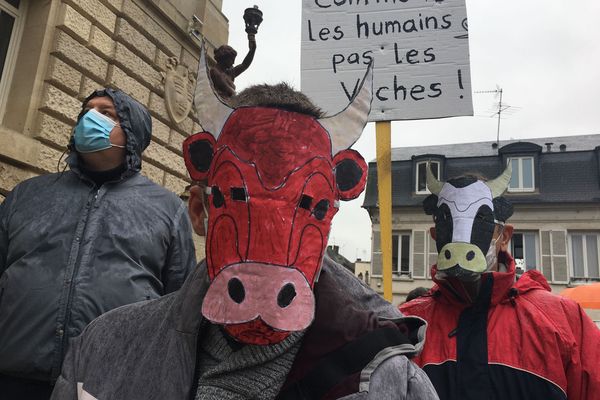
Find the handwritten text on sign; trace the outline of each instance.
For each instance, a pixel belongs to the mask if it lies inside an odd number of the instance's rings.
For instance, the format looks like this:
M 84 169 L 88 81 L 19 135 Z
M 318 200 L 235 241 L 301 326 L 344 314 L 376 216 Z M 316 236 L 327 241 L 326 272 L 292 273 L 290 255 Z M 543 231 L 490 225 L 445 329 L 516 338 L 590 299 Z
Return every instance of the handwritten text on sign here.
M 470 79 L 467 21 L 465 0 L 303 0 L 301 81 L 302 91 L 308 95 L 329 114 L 341 111 L 356 91 L 370 61 L 374 60 L 375 73 L 373 107 L 369 119 L 373 121 L 436 118 L 473 114 Z

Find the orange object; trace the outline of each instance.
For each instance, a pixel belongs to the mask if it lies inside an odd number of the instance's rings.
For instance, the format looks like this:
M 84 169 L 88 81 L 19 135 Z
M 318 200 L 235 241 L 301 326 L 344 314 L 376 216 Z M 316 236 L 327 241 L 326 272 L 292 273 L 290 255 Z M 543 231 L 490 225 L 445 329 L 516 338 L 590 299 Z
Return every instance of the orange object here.
M 580 304 L 583 308 L 594 309 L 600 309 L 600 283 L 593 283 L 574 287 L 563 290 L 560 294 L 562 296 L 573 300 Z

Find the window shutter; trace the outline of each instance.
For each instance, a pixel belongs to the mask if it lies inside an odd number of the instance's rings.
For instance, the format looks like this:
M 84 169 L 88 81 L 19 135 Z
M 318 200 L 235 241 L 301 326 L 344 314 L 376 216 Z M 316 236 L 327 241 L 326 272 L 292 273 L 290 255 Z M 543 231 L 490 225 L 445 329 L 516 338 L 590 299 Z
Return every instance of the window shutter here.
M 427 268 L 428 266 L 427 275 L 428 280 L 430 277 L 430 269 L 433 265 L 437 263 L 437 259 L 438 255 L 436 243 L 435 241 L 427 231 L 426 235 L 428 239 L 428 261 Z
M 568 274 L 567 251 L 567 238 L 566 231 L 551 231 L 552 255 L 552 274 L 553 278 L 552 281 L 558 283 L 568 283 Z
M 372 263 L 372 274 L 376 276 L 382 276 L 382 257 L 380 241 L 380 231 L 373 231 L 372 258 L 371 257 Z
M 373 251 L 376 252 L 381 252 L 380 236 L 380 232 L 378 231 L 373 231 Z
M 552 267 L 551 250 L 551 246 L 550 239 L 551 231 L 541 231 L 541 264 L 540 269 L 543 274 L 548 281 L 552 281 Z
M 549 282 L 560 283 L 568 283 L 567 243 L 567 238 L 566 231 L 541 231 L 541 258 L 542 264 L 541 269 L 543 274 Z
M 382 276 L 382 253 L 380 252 L 373 252 L 372 257 L 372 274 L 375 276 Z
M 425 231 L 415 230 L 413 233 L 413 278 L 425 278 L 426 274 L 426 260 L 425 235 Z

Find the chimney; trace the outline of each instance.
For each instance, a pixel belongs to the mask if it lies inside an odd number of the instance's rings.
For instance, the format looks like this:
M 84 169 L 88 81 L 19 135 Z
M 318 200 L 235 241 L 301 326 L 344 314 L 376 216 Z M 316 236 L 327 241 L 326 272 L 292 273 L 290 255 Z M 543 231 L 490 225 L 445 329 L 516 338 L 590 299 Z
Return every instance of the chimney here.
M 333 250 L 334 254 L 338 255 L 339 253 L 339 245 L 333 245 Z
M 561 144 L 559 148 L 561 152 L 565 152 L 567 148 L 568 147 L 564 144 Z
M 551 152 L 553 150 L 551 150 L 553 143 L 554 142 L 547 142 L 549 143 L 545 143 L 547 152 Z
M 491 146 L 492 146 L 493 149 L 497 149 L 498 148 L 498 144 L 497 142 L 493 142 Z

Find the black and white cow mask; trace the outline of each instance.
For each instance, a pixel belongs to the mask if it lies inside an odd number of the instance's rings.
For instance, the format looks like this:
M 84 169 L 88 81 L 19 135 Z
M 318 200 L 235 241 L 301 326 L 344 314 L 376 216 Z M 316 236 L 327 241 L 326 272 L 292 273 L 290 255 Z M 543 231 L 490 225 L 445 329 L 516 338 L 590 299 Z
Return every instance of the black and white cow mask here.
M 492 240 L 496 225 L 502 225 L 513 213 L 512 206 L 502 195 L 506 190 L 510 181 L 512 172 L 510 163 L 501 176 L 491 181 L 483 181 L 474 176 L 466 176 L 443 182 L 436 179 L 427 166 L 427 185 L 432 194 L 425 199 L 423 204 L 426 214 L 433 215 L 436 231 L 436 244 L 438 253 L 437 270 L 443 276 L 453 276 L 466 279 L 473 279 L 490 269 L 496 261 L 491 261 L 487 251 L 493 251 L 495 257 L 495 248 L 489 249 L 494 244 Z

